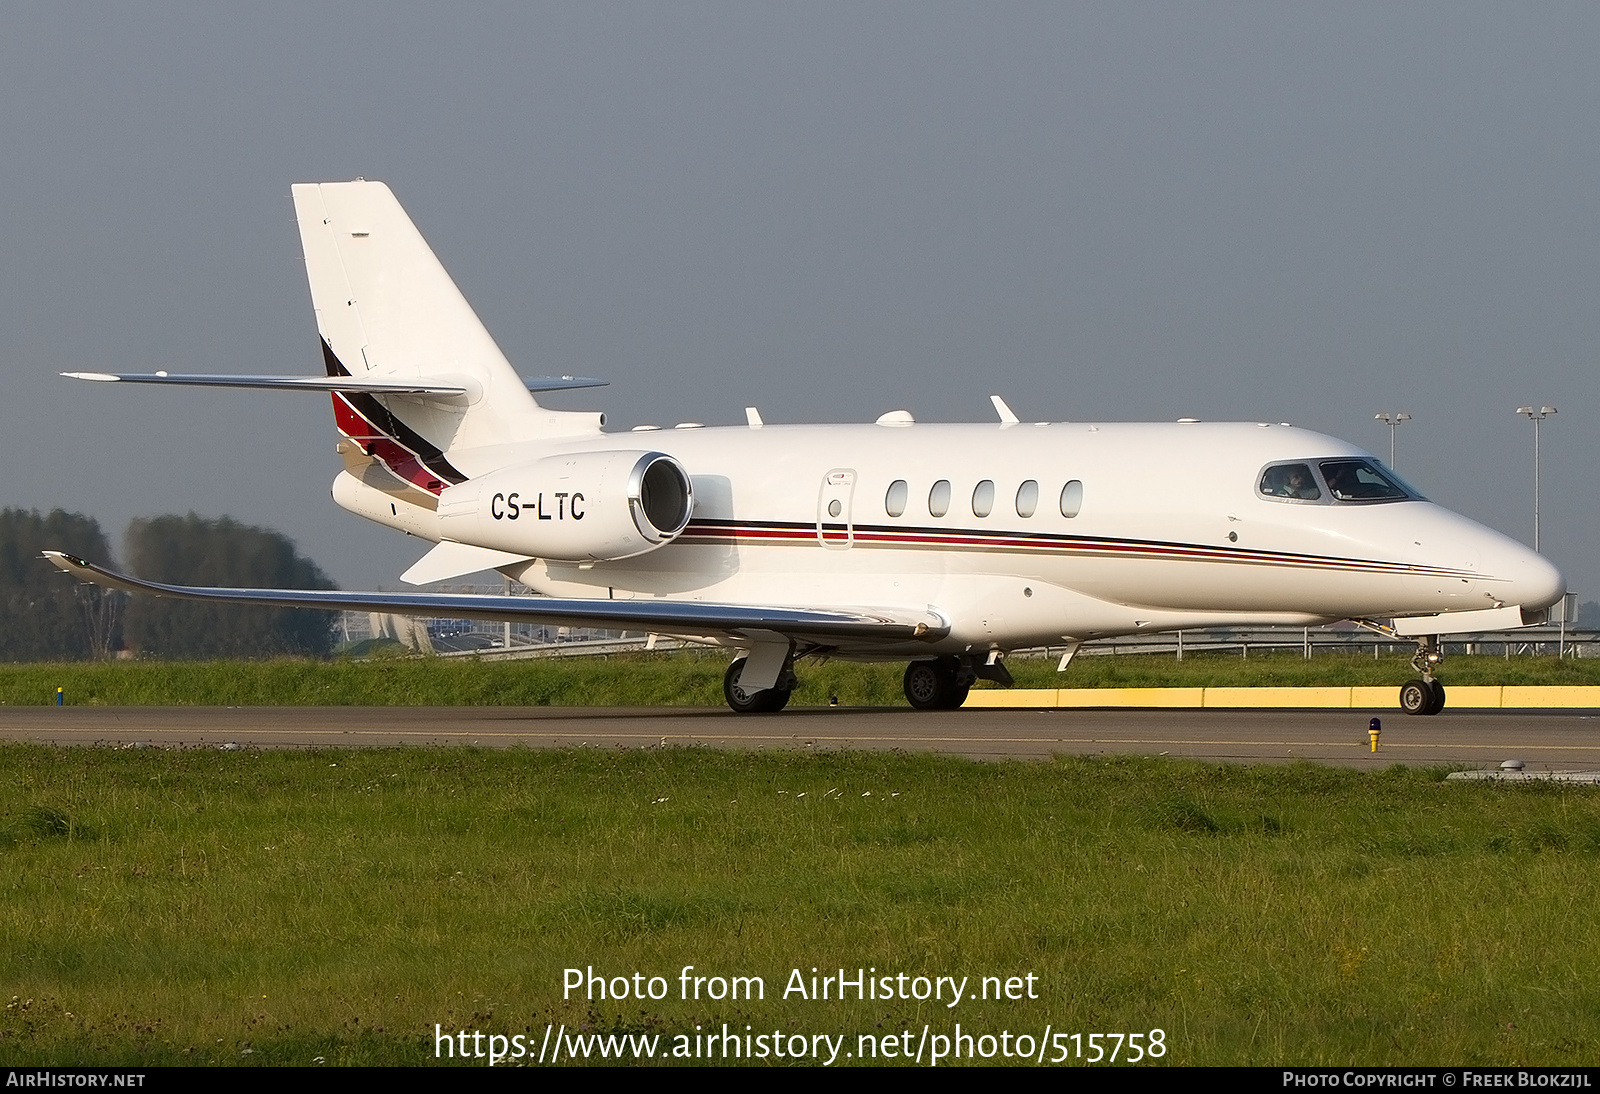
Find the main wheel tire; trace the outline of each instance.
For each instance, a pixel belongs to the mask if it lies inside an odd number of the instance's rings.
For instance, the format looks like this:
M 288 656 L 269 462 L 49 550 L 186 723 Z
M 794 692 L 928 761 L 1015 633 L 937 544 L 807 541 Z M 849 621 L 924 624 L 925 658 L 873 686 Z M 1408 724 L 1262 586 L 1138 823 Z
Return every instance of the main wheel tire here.
M 1419 678 L 1407 682 L 1400 689 L 1399 700 L 1402 710 L 1408 715 L 1426 715 L 1434 713 L 1435 691 L 1428 681 Z M 1442 689 L 1440 689 L 1438 701 L 1442 704 Z
M 908 664 L 903 680 L 904 693 L 912 708 L 920 710 L 931 710 L 944 709 L 947 702 L 947 695 L 952 683 L 936 661 L 915 661 Z
M 965 701 L 969 688 L 958 686 L 956 682 L 956 667 L 945 659 L 910 662 L 903 680 L 903 690 L 910 705 L 917 710 L 943 710 L 956 709 Z
M 728 706 L 736 713 L 773 713 L 783 710 L 791 696 L 791 691 L 786 688 L 777 688 L 749 691 L 739 686 L 737 681 L 746 663 L 747 658 L 737 658 L 726 670 L 724 680 L 724 695 Z

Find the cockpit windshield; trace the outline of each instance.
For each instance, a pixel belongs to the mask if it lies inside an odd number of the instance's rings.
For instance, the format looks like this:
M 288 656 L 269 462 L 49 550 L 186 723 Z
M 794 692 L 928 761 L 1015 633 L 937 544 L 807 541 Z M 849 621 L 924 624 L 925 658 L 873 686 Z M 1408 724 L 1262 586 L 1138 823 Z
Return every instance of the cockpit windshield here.
M 1357 459 L 1321 461 L 1320 469 L 1334 499 L 1340 501 L 1378 501 L 1405 500 L 1411 496 L 1406 489 L 1395 480 L 1387 476 L 1373 462 Z
M 1294 462 L 1271 465 L 1264 470 L 1258 485 L 1258 494 L 1268 498 L 1329 503 L 1364 503 L 1406 500 L 1423 500 L 1421 495 L 1377 461 L 1359 458 L 1341 458 L 1309 462 Z

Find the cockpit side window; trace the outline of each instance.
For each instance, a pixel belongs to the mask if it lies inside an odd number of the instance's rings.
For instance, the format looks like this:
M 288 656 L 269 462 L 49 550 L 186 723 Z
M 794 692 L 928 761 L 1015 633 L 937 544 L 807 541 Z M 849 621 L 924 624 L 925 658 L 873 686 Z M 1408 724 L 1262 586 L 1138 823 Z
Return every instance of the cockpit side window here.
M 1320 461 L 1319 466 L 1331 494 L 1336 501 L 1350 501 L 1365 502 L 1407 500 L 1416 496 L 1395 478 L 1385 472 L 1373 461 L 1357 459 Z
M 1258 488 L 1260 494 L 1269 497 L 1308 501 L 1320 500 L 1323 495 L 1309 464 L 1305 463 L 1291 463 L 1271 466 L 1265 470 Z

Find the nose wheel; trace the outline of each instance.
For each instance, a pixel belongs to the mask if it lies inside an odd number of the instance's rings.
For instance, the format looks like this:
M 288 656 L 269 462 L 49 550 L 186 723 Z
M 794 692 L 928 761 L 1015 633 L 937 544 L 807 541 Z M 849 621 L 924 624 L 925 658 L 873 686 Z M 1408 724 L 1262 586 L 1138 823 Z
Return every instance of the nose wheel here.
M 1400 705 L 1405 714 L 1429 716 L 1439 713 L 1445 707 L 1445 688 L 1433 675 L 1432 671 L 1443 659 L 1435 636 L 1418 638 L 1418 651 L 1412 662 L 1413 667 L 1421 674 L 1420 678 L 1407 682 L 1400 690 Z
M 1420 678 L 1408 682 L 1400 689 L 1400 706 L 1407 715 L 1433 715 L 1439 713 L 1445 706 L 1445 688 L 1437 680 L 1429 678 Z
M 1445 705 L 1445 688 L 1434 676 L 1434 669 L 1444 660 L 1438 641 L 1438 635 L 1414 637 L 1418 649 L 1411 664 L 1420 677 L 1407 682 L 1401 687 L 1399 697 L 1401 709 L 1408 715 L 1430 716 L 1441 712 Z M 1393 627 L 1371 619 L 1355 619 L 1357 625 L 1393 640 L 1402 640 Z

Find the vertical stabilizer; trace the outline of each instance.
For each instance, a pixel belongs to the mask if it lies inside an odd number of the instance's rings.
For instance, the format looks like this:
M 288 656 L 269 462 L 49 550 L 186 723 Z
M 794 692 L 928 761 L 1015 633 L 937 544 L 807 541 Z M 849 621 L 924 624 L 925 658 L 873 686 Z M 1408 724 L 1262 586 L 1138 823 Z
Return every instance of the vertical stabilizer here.
M 462 397 L 337 393 L 333 397 L 339 428 L 402 478 L 433 493 L 461 478 L 461 450 L 598 430 L 598 416 L 541 409 L 387 186 L 376 181 L 359 181 L 295 185 L 292 189 L 326 367 L 330 375 L 345 373 L 358 378 L 441 381 L 467 388 Z

